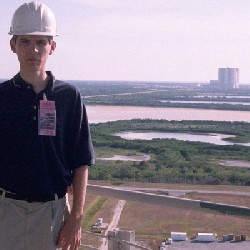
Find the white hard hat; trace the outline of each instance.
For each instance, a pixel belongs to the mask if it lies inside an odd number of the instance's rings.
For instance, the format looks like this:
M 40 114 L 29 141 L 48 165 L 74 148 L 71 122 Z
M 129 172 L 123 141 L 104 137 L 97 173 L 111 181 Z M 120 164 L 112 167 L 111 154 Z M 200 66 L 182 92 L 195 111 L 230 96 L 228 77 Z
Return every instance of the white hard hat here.
M 25 3 L 18 8 L 13 15 L 9 35 L 40 35 L 53 36 L 57 36 L 56 21 L 55 17 L 53 13 L 48 6 L 39 3 L 35 1 L 29 3 Z

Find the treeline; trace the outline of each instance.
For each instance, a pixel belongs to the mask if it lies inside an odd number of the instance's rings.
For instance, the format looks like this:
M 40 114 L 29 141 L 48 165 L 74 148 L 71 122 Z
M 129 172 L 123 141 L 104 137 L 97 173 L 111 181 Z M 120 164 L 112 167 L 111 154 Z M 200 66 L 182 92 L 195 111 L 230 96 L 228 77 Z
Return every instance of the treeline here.
M 165 83 L 143 82 L 110 81 L 91 81 L 77 82 L 73 82 L 80 90 L 86 105 L 118 105 L 164 107 L 174 107 L 208 109 L 229 110 L 235 110 L 250 111 L 250 105 L 245 105 L 245 102 L 250 102 L 250 88 L 244 88 L 228 90 L 221 90 L 209 88 L 204 85 L 176 83 Z M 191 103 L 193 102 L 200 102 L 198 103 Z
M 243 102 L 238 104 L 222 103 L 224 102 L 233 102 L 233 100 L 223 99 L 222 98 L 218 99 L 209 99 L 209 103 L 202 103 L 202 101 L 208 101 L 208 98 L 201 98 L 197 100 L 197 98 L 187 98 L 183 97 L 181 98 L 177 98 L 174 96 L 167 96 L 162 93 L 155 92 L 153 93 L 137 93 L 126 95 L 118 95 L 98 96 L 92 97 L 84 100 L 87 105 L 110 105 L 133 106 L 137 106 L 160 107 L 191 108 L 206 109 L 229 110 L 233 110 L 250 111 L 250 105 L 244 105 L 244 101 L 247 99 L 241 100 L 237 99 L 237 102 Z M 188 101 L 199 101 L 199 103 L 188 103 Z M 182 101 L 180 102 L 171 102 L 173 101 Z M 220 101 L 221 103 L 216 103 Z
M 190 121 L 179 121 L 132 120 L 130 121 L 120 121 L 91 125 L 92 134 L 97 158 L 104 157 L 110 157 L 116 154 L 127 155 L 146 154 L 151 156 L 150 160 L 141 162 L 119 161 L 109 161 L 97 160 L 96 165 L 90 168 L 90 178 L 97 180 L 108 180 L 116 182 L 122 180 L 131 180 L 147 182 L 181 183 L 212 184 L 221 184 L 250 185 L 250 169 L 246 168 L 232 167 L 225 167 L 219 164 L 222 160 L 243 160 L 250 161 L 250 147 L 236 145 L 228 146 L 222 146 L 198 142 L 179 141 L 174 139 L 155 139 L 150 141 L 138 140 L 128 141 L 114 135 L 115 132 L 126 131 L 166 131 L 201 133 L 214 133 L 233 134 L 237 136 L 233 140 L 248 142 L 250 141 L 250 125 L 247 123 L 234 122 Z

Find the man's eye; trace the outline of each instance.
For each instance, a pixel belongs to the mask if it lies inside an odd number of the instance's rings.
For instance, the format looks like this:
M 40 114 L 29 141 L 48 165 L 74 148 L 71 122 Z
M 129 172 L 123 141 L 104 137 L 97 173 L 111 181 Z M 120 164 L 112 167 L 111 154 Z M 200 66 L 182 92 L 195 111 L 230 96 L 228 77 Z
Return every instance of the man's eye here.
M 25 45 L 29 44 L 29 41 L 25 40 L 21 40 L 20 43 L 20 44 Z
M 43 40 L 39 40 L 37 43 L 37 45 L 42 46 L 46 46 L 48 42 L 49 41 Z

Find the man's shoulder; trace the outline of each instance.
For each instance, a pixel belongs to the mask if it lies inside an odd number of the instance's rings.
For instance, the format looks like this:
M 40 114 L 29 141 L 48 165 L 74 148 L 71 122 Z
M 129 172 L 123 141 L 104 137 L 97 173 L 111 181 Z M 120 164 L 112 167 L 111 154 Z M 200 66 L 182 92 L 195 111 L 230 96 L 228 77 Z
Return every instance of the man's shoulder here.
M 11 83 L 12 83 L 12 79 L 8 80 L 5 81 L 1 82 L 0 83 L 0 89 L 1 91 L 10 89 Z
M 77 92 L 78 90 L 75 86 L 71 84 L 61 80 L 55 80 L 54 85 L 54 89 L 57 90 L 66 91 L 70 91 Z
M 54 86 L 53 91 L 57 98 L 65 98 L 69 100 L 73 100 L 73 101 L 82 97 L 81 96 L 79 89 L 75 86 L 71 84 L 64 81 L 59 80 L 55 80 L 54 82 Z M 65 102 L 65 99 L 64 100 Z

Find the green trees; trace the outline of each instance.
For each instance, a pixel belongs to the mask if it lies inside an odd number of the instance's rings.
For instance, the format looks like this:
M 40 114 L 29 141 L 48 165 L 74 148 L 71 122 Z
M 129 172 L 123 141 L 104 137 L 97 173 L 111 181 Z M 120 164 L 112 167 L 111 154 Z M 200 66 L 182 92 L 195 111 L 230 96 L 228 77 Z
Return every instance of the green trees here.
M 250 147 L 238 145 L 233 145 L 223 146 L 199 142 L 194 142 L 180 141 L 172 139 L 154 139 L 150 141 L 140 140 L 128 141 L 124 140 L 119 137 L 114 135 L 115 132 L 128 131 L 166 131 L 168 132 L 177 131 L 197 133 L 212 133 L 235 134 L 235 141 L 239 136 L 241 141 L 249 139 L 250 131 L 250 124 L 246 123 L 191 121 L 130 120 L 132 121 L 120 121 L 101 124 L 91 125 L 92 134 L 95 147 L 98 157 L 117 154 L 117 149 L 122 154 L 126 155 L 145 154 L 150 155 L 150 160 L 141 162 L 119 161 L 109 161 L 97 160 L 96 165 L 90 168 L 90 179 L 107 180 L 130 180 L 154 182 L 178 182 L 208 184 L 221 184 L 250 185 L 250 169 L 246 168 L 232 167 L 225 167 L 219 164 L 224 160 L 250 160 Z

